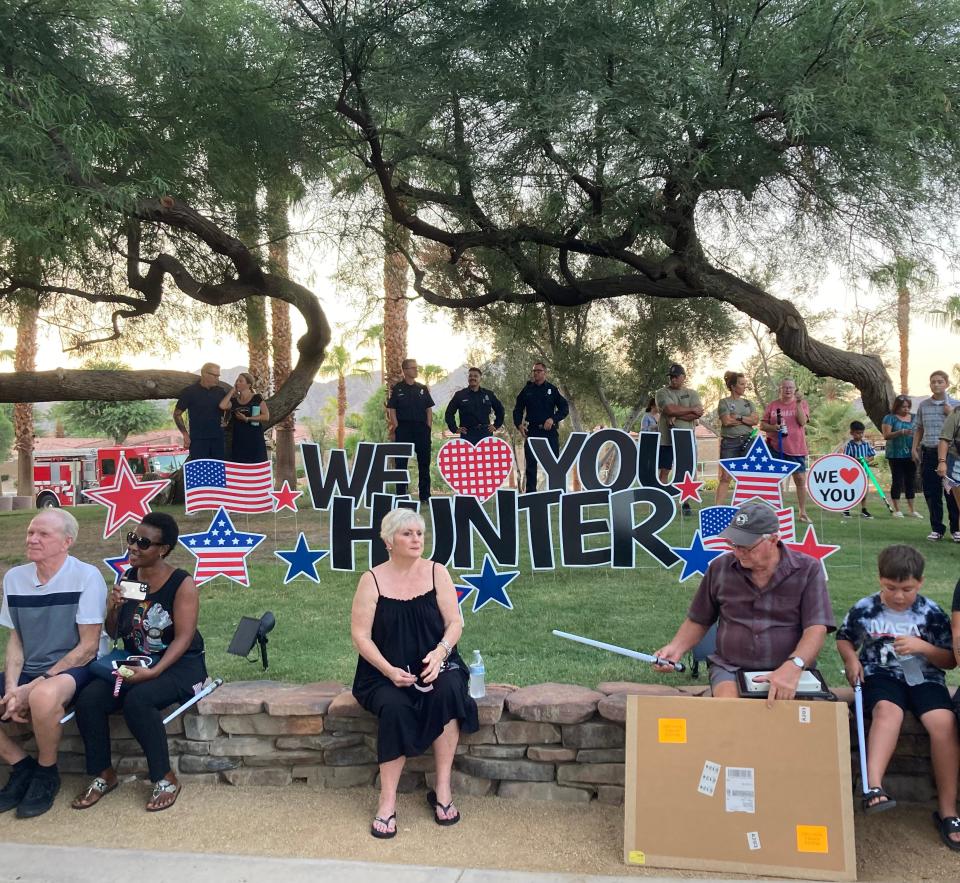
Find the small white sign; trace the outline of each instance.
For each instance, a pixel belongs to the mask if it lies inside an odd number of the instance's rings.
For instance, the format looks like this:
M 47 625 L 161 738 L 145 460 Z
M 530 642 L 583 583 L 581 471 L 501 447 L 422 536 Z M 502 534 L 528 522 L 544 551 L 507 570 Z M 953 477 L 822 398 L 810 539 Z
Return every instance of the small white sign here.
M 848 455 L 833 453 L 820 458 L 813 462 L 807 473 L 807 490 L 809 495 L 818 506 L 829 511 L 838 512 L 846 511 L 859 504 L 866 496 L 868 479 L 863 464 Z
M 721 765 L 707 760 L 704 765 L 697 790 L 701 794 L 711 797 L 714 795 L 719 778 Z
M 811 708 L 808 706 L 802 706 L 802 704 L 799 708 L 799 722 L 802 724 L 806 724 L 810 723 L 811 719 Z
M 760 838 L 758 832 L 748 832 L 747 834 L 748 848 L 752 851 L 760 850 L 761 848 Z
M 755 773 L 754 768 L 740 768 L 727 766 L 725 770 L 725 812 L 734 812 L 755 813 Z

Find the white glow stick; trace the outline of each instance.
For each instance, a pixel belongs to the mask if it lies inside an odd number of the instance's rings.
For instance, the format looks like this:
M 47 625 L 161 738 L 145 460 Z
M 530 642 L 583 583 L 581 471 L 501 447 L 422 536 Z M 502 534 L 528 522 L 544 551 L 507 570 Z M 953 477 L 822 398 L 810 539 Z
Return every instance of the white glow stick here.
M 685 665 L 680 662 L 675 662 L 652 655 L 636 651 L 557 630 L 552 630 L 553 635 L 589 646 L 611 652 L 641 661 L 666 666 L 670 666 L 677 672 L 685 672 Z

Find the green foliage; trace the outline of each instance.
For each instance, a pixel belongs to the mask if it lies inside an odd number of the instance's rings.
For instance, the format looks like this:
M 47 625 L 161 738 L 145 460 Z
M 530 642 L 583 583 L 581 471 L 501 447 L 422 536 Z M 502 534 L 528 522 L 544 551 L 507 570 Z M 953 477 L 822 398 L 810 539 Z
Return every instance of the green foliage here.
M 13 414 L 13 404 L 4 403 L 0 405 L 0 462 L 5 462 L 9 457 L 11 452 L 14 439 L 14 429 L 12 420 Z
M 825 401 L 811 409 L 810 419 L 806 429 L 806 436 L 811 455 L 818 456 L 841 448 L 849 438 L 849 423 L 855 419 L 863 419 L 863 415 L 859 414 L 848 401 Z

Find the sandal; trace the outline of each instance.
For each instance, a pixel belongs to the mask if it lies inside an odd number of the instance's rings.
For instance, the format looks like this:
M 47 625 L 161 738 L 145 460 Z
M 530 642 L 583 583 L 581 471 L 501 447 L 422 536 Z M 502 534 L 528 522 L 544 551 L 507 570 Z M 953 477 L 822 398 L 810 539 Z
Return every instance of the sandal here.
M 107 794 L 118 787 L 120 781 L 116 780 L 111 784 L 103 778 L 99 776 L 93 779 L 86 791 L 80 794 L 72 801 L 71 805 L 73 809 L 81 810 L 92 807 L 94 805 Z
M 960 819 L 956 816 L 941 817 L 938 812 L 934 812 L 932 816 L 934 823 L 937 828 L 940 835 L 941 839 L 947 847 L 954 851 L 960 851 L 960 842 L 951 839 L 949 835 L 960 833 Z
M 377 839 L 390 839 L 396 836 L 397 830 L 396 814 L 395 812 L 384 818 L 379 816 L 375 816 L 374 823 L 379 822 L 388 828 L 386 831 L 380 831 L 373 825 L 371 825 L 370 834 Z M 394 826 L 393 830 L 389 830 L 390 821 L 394 821 Z
M 460 815 L 458 811 L 455 816 L 448 818 L 442 818 L 436 814 L 436 809 L 440 809 L 445 813 L 449 812 L 454 805 L 453 801 L 447 804 L 439 803 L 435 791 L 432 790 L 427 792 L 427 801 L 429 805 L 434 811 L 434 819 L 437 824 L 443 826 L 449 826 L 457 824 L 460 820 Z
M 169 808 L 173 806 L 182 790 L 182 786 L 179 782 L 175 783 L 165 779 L 161 779 L 156 783 L 151 797 L 146 806 L 147 812 L 158 812 Z M 156 803 L 165 795 L 172 795 L 172 799 L 161 804 Z
M 897 803 L 882 787 L 874 787 L 865 792 L 862 797 L 862 807 L 864 812 L 868 814 L 882 812 L 896 807 Z

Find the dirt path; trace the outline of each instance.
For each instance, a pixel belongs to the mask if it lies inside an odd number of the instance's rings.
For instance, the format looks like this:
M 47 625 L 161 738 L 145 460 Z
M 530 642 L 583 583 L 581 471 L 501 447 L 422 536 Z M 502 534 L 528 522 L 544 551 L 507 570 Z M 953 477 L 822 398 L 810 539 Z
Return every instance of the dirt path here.
M 66 776 L 54 810 L 37 820 L 17 820 L 11 812 L 0 816 L 0 841 L 116 847 L 391 862 L 413 864 L 641 876 L 666 872 L 629 868 L 622 864 L 622 808 L 592 804 L 588 806 L 463 797 L 457 801 L 465 818 L 460 825 L 444 829 L 432 823 L 423 792 L 401 795 L 398 807 L 399 834 L 393 841 L 375 841 L 367 832 L 376 805 L 373 789 L 321 791 L 298 788 L 234 788 L 222 786 L 189 786 L 173 809 L 150 817 L 142 810 L 149 790 L 144 782 L 126 782 L 98 806 L 80 813 L 69 808 L 69 801 L 84 782 L 77 776 Z M 929 809 L 917 806 L 869 817 L 857 815 L 858 872 L 861 880 L 960 880 L 960 856 L 941 846 L 931 823 Z

